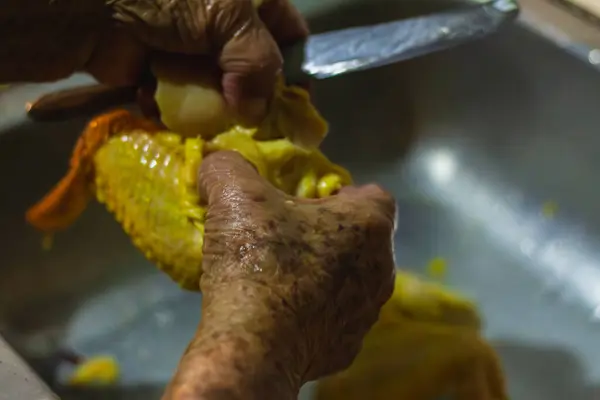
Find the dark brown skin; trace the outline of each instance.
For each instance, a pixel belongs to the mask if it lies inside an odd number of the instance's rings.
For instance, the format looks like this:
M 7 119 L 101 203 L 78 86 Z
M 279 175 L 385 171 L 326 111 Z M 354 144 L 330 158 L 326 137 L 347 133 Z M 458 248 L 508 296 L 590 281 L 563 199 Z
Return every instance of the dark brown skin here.
M 358 352 L 362 338 L 376 320 L 381 305 L 390 297 L 393 286 L 392 236 L 395 210 L 392 198 L 376 186 L 344 189 L 339 195 L 326 199 L 309 201 L 289 198 L 265 182 L 238 154 L 217 152 L 203 161 L 200 190 L 209 203 L 204 252 L 203 319 L 165 395 L 164 400 L 294 399 L 302 383 L 345 368 Z M 282 62 L 277 43 L 285 44 L 308 36 L 307 26 L 288 0 L 267 0 L 257 13 L 249 0 L 0 0 L 0 35 L 4 40 L 0 50 L 0 82 L 42 82 L 64 78 L 77 71 L 87 71 L 107 85 L 142 85 L 150 57 L 164 51 L 208 56 L 224 71 L 222 84 L 226 100 L 243 115 L 264 113 Z
M 203 317 L 195 338 L 191 342 L 165 395 L 164 400 L 245 399 L 295 399 L 302 384 L 347 367 L 359 351 L 362 339 L 377 318 L 379 310 L 392 293 L 394 270 L 392 247 L 395 212 L 394 200 L 378 186 L 350 187 L 333 197 L 317 200 L 300 200 L 283 194 L 261 178 L 252 166 L 235 153 L 219 152 L 206 157 L 200 173 L 200 192 L 209 204 L 206 224 L 204 274 L 201 283 L 203 294 Z
M 207 56 L 212 64 L 217 63 L 224 72 L 222 83 L 225 97 L 231 105 L 243 114 L 263 115 L 274 86 L 276 75 L 281 69 L 282 61 L 278 46 L 299 40 L 309 35 L 307 25 L 289 0 L 266 0 L 257 12 L 249 0 L 0 0 L 0 34 L 4 41 L 0 49 L 0 83 L 17 82 L 38 82 L 62 79 L 77 71 L 87 71 L 103 83 L 119 86 L 140 84 L 148 69 L 148 60 L 161 52 Z

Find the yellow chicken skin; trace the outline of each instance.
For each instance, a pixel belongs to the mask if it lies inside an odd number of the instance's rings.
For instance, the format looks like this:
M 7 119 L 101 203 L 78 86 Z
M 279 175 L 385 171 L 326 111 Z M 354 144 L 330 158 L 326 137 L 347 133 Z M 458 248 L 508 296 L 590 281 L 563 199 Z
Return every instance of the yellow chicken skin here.
M 72 386 L 87 386 L 96 385 L 105 386 L 114 385 L 119 378 L 120 370 L 118 363 L 113 357 L 107 356 L 97 356 L 89 359 L 77 367 L 69 379 L 68 384 Z
M 27 212 L 27 220 L 38 229 L 49 234 L 66 228 L 76 220 L 93 196 L 112 212 L 139 249 L 184 288 L 198 291 L 201 276 L 204 210 L 196 193 L 196 174 L 203 157 L 208 153 L 221 150 L 234 150 L 239 152 L 256 167 L 259 173 L 284 192 L 306 198 L 325 197 L 352 182 L 350 174 L 344 169 L 333 164 L 317 149 L 308 150 L 293 143 L 281 131 L 270 128 L 275 119 L 284 131 L 286 119 L 276 115 L 267 117 L 270 131 L 268 140 L 256 140 L 261 128 L 249 129 L 237 126 L 206 141 L 198 137 L 192 138 L 164 131 L 156 124 L 125 111 L 121 110 L 100 116 L 90 122 L 76 145 L 67 174 L 48 195 Z M 312 106 L 307 96 L 290 95 L 290 91 L 280 87 L 280 93 L 287 93 L 286 104 L 296 102 L 298 110 L 310 110 L 304 118 L 320 119 L 313 124 L 327 127 Z M 292 124 L 295 120 L 289 117 L 288 123 Z
M 178 134 L 165 130 L 157 124 L 122 110 L 103 115 L 90 122 L 76 144 L 67 174 L 49 194 L 27 212 L 27 220 L 41 231 L 51 234 L 66 228 L 75 221 L 94 197 L 107 206 L 144 255 L 185 289 L 198 290 L 201 273 L 204 218 L 205 210 L 196 192 L 197 170 L 207 153 L 222 150 L 236 150 L 255 166 L 260 174 L 286 193 L 308 198 L 326 197 L 353 181 L 345 169 L 331 163 L 317 148 L 326 133 L 327 127 L 303 90 L 285 87 L 280 80 L 269 114 L 259 128 L 247 129 L 227 115 L 207 115 L 200 120 L 194 111 L 198 105 L 213 101 L 207 108 L 217 112 L 224 111 L 213 87 L 190 88 L 186 81 L 160 80 L 157 96 L 164 123 Z M 411 275 L 398 271 L 394 295 L 381 311 L 379 320 L 365 339 L 363 349 L 348 370 L 319 382 L 318 400 L 386 399 L 435 400 L 442 394 L 456 394 L 456 400 L 505 400 L 503 377 L 493 349 L 479 336 L 480 320 L 474 305 L 434 284 L 426 283 Z M 203 121 L 207 121 L 207 130 L 202 132 Z
M 317 400 L 360 400 L 364 399 L 383 400 L 437 400 L 446 396 L 455 400 L 506 400 L 507 396 L 501 366 L 494 351 L 479 334 L 480 320 L 475 307 L 471 302 L 456 295 L 435 284 L 422 281 L 409 273 L 398 271 L 393 296 L 383 307 L 378 321 L 365 338 L 362 349 L 353 363 L 347 370 L 319 381 L 317 389 Z
M 193 63 L 182 62 L 175 56 L 153 62 L 153 74 L 158 77 L 155 99 L 161 114 L 161 120 L 169 129 L 185 137 L 201 137 L 208 141 L 216 136 L 237 126 L 247 126 L 249 122 L 244 122 L 240 117 L 233 114 L 226 104 L 220 86 L 221 77 L 218 71 L 207 70 L 205 65 L 195 68 Z M 252 136 L 258 140 L 269 140 L 286 138 L 295 144 L 308 149 L 318 148 L 327 133 L 328 125 L 311 102 L 308 92 L 302 88 L 285 85 L 283 77 L 279 75 L 269 107 L 269 111 Z M 200 69 L 204 69 L 203 74 L 197 74 Z

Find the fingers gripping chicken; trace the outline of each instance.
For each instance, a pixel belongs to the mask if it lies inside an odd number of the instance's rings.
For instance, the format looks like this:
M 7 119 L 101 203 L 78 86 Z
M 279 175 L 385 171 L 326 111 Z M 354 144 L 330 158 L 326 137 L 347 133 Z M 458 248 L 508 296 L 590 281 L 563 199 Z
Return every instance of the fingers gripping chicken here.
M 292 140 L 295 135 L 302 136 L 301 130 L 310 128 L 313 144 L 318 144 L 324 135 L 326 125 L 301 89 L 285 87 L 281 82 L 270 115 L 259 128 L 247 128 L 234 123 L 225 124 L 228 130 L 217 135 L 207 134 L 205 140 L 201 131 L 195 136 L 176 134 L 162 129 L 159 125 L 123 110 L 114 111 L 96 118 L 89 123 L 75 146 L 68 173 L 46 197 L 28 211 L 27 219 L 33 226 L 49 234 L 66 228 L 77 219 L 91 199 L 95 198 L 112 212 L 139 249 L 184 288 L 198 290 L 201 273 L 204 218 L 205 210 L 197 194 L 197 171 L 204 156 L 211 152 L 222 150 L 234 150 L 239 152 L 256 167 L 259 173 L 284 192 L 306 198 L 325 197 L 351 182 L 351 177 L 345 169 L 333 164 L 316 148 L 296 145 Z M 180 109 L 180 104 L 172 95 L 173 108 Z
M 142 252 L 184 288 L 198 291 L 202 269 L 205 208 L 197 193 L 197 172 L 202 161 L 209 153 L 221 150 L 235 150 L 244 156 L 272 185 L 286 193 L 306 198 L 325 198 L 353 181 L 345 169 L 330 162 L 317 148 L 326 133 L 326 125 L 310 102 L 305 92 L 278 84 L 269 115 L 259 127 L 247 128 L 224 113 L 220 98 L 204 87 L 175 79 L 169 82 L 159 81 L 157 100 L 167 126 L 175 127 L 176 133 L 166 130 L 157 124 L 122 110 L 114 111 L 96 118 L 90 122 L 76 144 L 67 174 L 46 197 L 28 211 L 27 220 L 41 231 L 51 234 L 66 228 L 75 221 L 93 198 L 106 205 Z M 480 335 L 480 319 L 473 304 L 435 285 L 424 282 L 411 275 L 398 271 L 394 294 L 382 309 L 378 321 L 365 338 L 362 349 L 349 369 L 320 381 L 318 395 L 319 400 L 386 399 L 437 400 L 440 395 L 454 395 L 457 400 L 506 400 L 506 394 L 500 366 L 493 350 Z M 198 114 L 187 106 L 201 104 L 222 114 L 198 119 Z M 210 97 L 217 103 L 206 104 Z

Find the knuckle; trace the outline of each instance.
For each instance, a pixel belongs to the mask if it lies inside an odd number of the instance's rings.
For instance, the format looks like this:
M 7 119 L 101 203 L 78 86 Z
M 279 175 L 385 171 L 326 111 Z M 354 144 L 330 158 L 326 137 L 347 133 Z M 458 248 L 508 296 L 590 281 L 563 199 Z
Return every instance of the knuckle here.
M 219 47 L 232 46 L 238 51 L 243 52 L 246 62 L 251 61 L 249 67 L 256 68 L 263 62 L 265 67 L 283 60 L 278 60 L 274 55 L 278 54 L 276 44 L 262 23 L 250 0 L 221 0 L 215 2 L 209 9 L 210 32 L 213 43 Z M 250 41 L 263 44 L 255 47 Z M 229 62 L 242 59 L 238 56 Z
M 210 17 L 212 27 L 211 31 L 212 40 L 219 47 L 223 48 L 224 52 L 221 56 L 221 62 L 226 63 L 229 71 L 249 74 L 267 72 L 273 74 L 282 67 L 283 60 L 276 43 L 269 31 L 262 22 L 254 9 L 250 0 L 222 0 L 216 3 Z
M 223 44 L 229 38 L 233 37 L 246 22 L 253 11 L 253 7 L 250 0 L 214 0 L 208 2 L 208 5 L 206 6 L 209 31 L 216 38 L 223 38 Z
M 263 79 L 274 79 L 275 75 L 281 68 L 283 64 L 283 59 L 279 50 L 275 42 L 268 32 L 260 27 L 250 27 L 244 34 L 235 38 L 228 47 L 235 49 L 230 57 L 222 54 L 222 62 L 226 64 L 226 70 L 239 73 L 245 76 L 256 76 Z
M 364 208 L 369 218 L 376 220 L 383 218 L 391 220 L 395 219 L 396 209 L 396 204 L 395 199 L 391 193 L 376 184 L 370 184 L 360 187 L 347 187 L 341 192 L 355 201 L 362 199 L 363 204 L 367 205 Z
M 216 169 L 228 168 L 229 167 L 244 161 L 242 157 L 237 152 L 230 150 L 221 150 L 208 155 L 202 164 L 202 167 L 205 167 L 212 171 Z
M 394 222 L 393 218 L 390 218 L 389 213 L 384 209 L 382 207 L 376 206 L 374 211 L 369 211 L 365 219 L 365 224 L 364 228 L 365 234 L 374 235 L 377 240 L 381 239 L 383 235 L 386 237 L 391 235 L 394 229 Z
M 379 207 L 387 211 L 395 210 L 395 199 L 393 195 L 382 187 L 376 184 L 372 184 L 368 186 L 368 191 L 371 196 L 376 202 Z

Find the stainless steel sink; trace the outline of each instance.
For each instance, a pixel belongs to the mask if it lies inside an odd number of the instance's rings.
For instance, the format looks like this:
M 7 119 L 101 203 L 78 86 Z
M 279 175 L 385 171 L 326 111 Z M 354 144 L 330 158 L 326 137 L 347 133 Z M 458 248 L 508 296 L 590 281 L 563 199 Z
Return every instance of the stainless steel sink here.
M 520 24 L 479 42 L 401 64 L 319 82 L 315 87 L 316 102 L 333 127 L 324 147 L 326 154 L 351 169 L 358 182 L 378 181 L 394 193 L 399 201 L 400 221 L 395 245 L 398 266 L 422 272 L 431 258 L 442 257 L 449 263 L 447 282 L 477 300 L 487 320 L 486 333 L 500 354 L 507 373 L 512 400 L 591 400 L 600 398 L 600 233 L 600 185 L 596 184 L 600 165 L 600 75 L 598 71 Z M 54 386 L 64 399 L 158 399 L 200 317 L 200 295 L 183 292 L 138 253 L 110 215 L 99 206 L 92 206 L 72 229 L 58 237 L 51 252 L 42 251 L 40 236 L 25 224 L 23 214 L 64 173 L 72 146 L 85 121 L 41 124 L 21 123 L 9 126 L 5 119 L 0 139 L 0 177 L 4 194 L 0 199 L 0 331 L 44 379 L 53 383 L 66 371 L 55 362 L 57 350 L 67 348 L 89 355 L 110 354 L 117 357 L 122 367 L 122 381 L 114 390 L 71 390 Z M 380 6 L 350 6 L 312 18 L 317 30 L 423 12 L 424 4 L 398 1 Z M 7 115 L 6 107 L 24 99 L 0 94 L 0 115 Z

